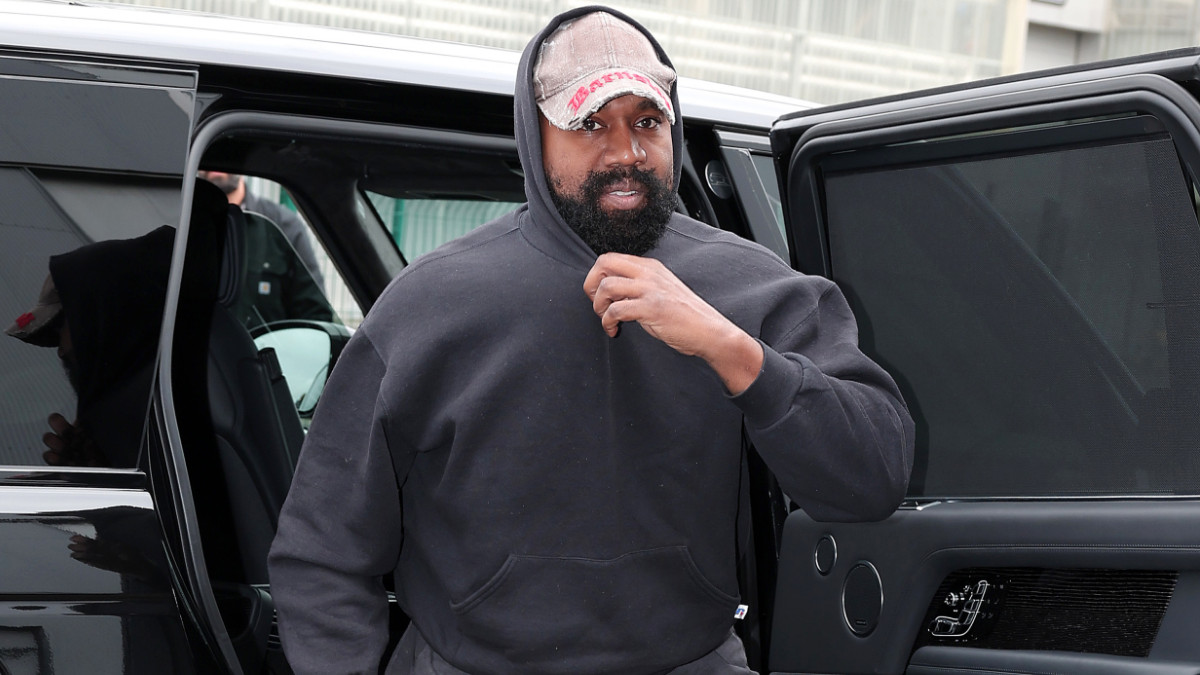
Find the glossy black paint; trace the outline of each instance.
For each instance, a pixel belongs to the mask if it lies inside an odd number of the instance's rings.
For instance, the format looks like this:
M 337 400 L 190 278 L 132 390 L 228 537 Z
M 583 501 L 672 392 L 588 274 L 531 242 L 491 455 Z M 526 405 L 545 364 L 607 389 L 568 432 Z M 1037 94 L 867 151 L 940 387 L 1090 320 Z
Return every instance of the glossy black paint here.
M 0 660 L 7 672 L 194 673 L 189 643 L 161 541 L 162 533 L 141 473 L 107 470 L 59 472 L 53 481 L 5 470 L 0 475 Z
M 164 529 L 147 475 L 136 469 L 44 466 L 41 435 L 49 430 L 45 417 L 54 411 L 77 420 L 78 405 L 55 350 L 20 344 L 4 335 L 4 358 L 0 360 L 5 386 L 0 422 L 3 433 L 0 473 L 0 673 L 189 673 L 211 669 L 190 612 L 182 599 L 179 570 L 168 561 L 166 544 L 172 537 Z M 193 111 L 195 72 L 63 55 L 52 56 L 0 51 L 0 163 L 4 164 L 0 208 L 6 302 L 4 323 L 37 297 L 50 257 L 98 241 L 133 237 L 166 223 L 177 224 L 179 197 Z M 144 424 L 145 403 L 107 410 L 103 418 L 115 426 Z M 136 448 L 100 447 L 111 457 L 148 458 Z M 130 386 L 129 401 L 148 401 L 149 391 Z M 125 399 L 106 391 L 94 403 Z M 89 337 L 72 331 L 77 341 Z

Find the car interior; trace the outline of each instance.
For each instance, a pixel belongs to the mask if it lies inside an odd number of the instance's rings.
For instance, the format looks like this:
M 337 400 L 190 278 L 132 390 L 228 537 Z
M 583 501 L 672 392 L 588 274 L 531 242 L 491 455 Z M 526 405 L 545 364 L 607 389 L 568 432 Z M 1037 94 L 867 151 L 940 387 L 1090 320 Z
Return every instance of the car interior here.
M 204 150 L 201 168 L 245 175 L 277 183 L 297 207 L 336 274 L 326 274 L 326 289 L 341 285 L 354 308 L 336 300 L 334 321 L 287 320 L 247 328 L 230 311 L 242 291 L 244 214 L 235 208 L 217 222 L 203 222 L 200 206 L 193 206 L 174 343 L 174 386 L 177 391 L 206 392 L 207 406 L 180 406 L 180 425 L 207 569 L 225 626 L 244 667 L 254 673 L 264 662 L 281 663 L 268 586 L 266 558 L 307 425 L 330 369 L 363 314 L 393 275 L 420 254 L 524 202 L 523 181 L 512 140 L 438 131 L 256 116 L 253 120 L 225 120 L 225 127 Z M 400 624 L 407 621 L 397 609 L 393 620 Z
M 241 283 L 240 217 L 235 208 L 223 224 L 192 223 L 183 283 L 208 289 L 193 296 L 194 307 L 180 309 L 174 345 L 176 390 L 207 391 L 207 416 L 180 421 L 206 564 L 227 631 L 244 665 L 251 671 L 264 662 L 281 663 L 278 641 L 270 624 L 272 612 L 266 573 L 266 556 L 306 427 L 329 370 L 363 314 L 394 275 L 422 253 L 524 203 L 524 180 L 511 137 L 365 123 L 352 123 L 274 115 L 232 113 L 214 118 L 215 130 L 207 138 L 199 168 L 249 176 L 278 184 L 303 216 L 329 265 L 325 284 L 335 311 L 334 322 L 289 320 L 246 329 L 229 312 Z M 682 192 L 695 214 L 716 220 L 690 164 Z M 353 307 L 333 297 L 341 285 Z M 394 607 L 393 618 L 399 628 L 408 620 Z M 219 259 L 219 278 L 209 271 Z

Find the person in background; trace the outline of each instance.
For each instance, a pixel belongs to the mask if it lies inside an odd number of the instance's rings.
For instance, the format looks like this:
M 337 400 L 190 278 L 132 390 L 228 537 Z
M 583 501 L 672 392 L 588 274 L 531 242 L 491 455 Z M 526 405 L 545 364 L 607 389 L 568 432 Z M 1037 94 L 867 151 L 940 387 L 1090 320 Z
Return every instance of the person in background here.
M 283 320 L 298 319 L 329 321 L 334 320 L 334 313 L 322 290 L 322 282 L 307 227 L 297 214 L 279 204 L 258 197 L 247 191 L 244 176 L 212 171 L 200 171 L 198 177 L 219 187 L 230 203 L 241 208 L 245 223 L 243 235 L 244 275 L 242 292 L 233 311 L 248 329 Z
M 279 203 L 263 198 L 249 191 L 243 175 L 214 171 L 199 171 L 198 177 L 207 180 L 215 185 L 225 193 L 229 203 L 239 206 L 246 213 L 256 213 L 264 216 L 278 227 L 301 260 L 318 287 L 323 287 L 323 279 L 307 225 L 297 213 Z

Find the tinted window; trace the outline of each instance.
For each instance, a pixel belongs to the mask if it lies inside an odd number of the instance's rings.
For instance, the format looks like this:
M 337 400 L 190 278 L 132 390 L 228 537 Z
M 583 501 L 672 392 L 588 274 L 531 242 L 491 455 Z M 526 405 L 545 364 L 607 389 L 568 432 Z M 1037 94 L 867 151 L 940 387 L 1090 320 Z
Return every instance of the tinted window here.
M 751 158 L 755 169 L 763 186 L 781 236 L 786 243 L 787 237 L 784 227 L 784 220 L 779 191 L 779 186 L 773 159 L 770 155 L 756 153 L 752 153 Z
M 709 162 L 705 169 L 705 176 L 710 186 L 719 197 L 723 191 L 731 188 L 754 241 L 769 249 L 784 260 L 789 259 L 789 247 L 783 221 L 778 179 L 770 156 L 750 148 L 729 145 L 721 148 L 722 162 Z M 753 139 L 761 142 L 766 140 L 760 137 Z M 728 183 L 725 187 L 720 187 L 722 182 Z
M 1088 141 L 1047 148 L 1060 129 L 1013 134 L 999 147 L 976 138 L 943 141 L 935 154 L 920 144 L 875 153 L 889 168 L 830 170 L 826 181 L 831 268 L 860 316 L 863 346 L 897 376 L 918 422 L 918 457 L 911 497 L 1184 494 L 1200 493 L 1200 473 L 1194 450 L 1200 438 L 1195 412 L 1200 393 L 1197 337 L 1200 333 L 1200 236 L 1188 186 L 1171 139 L 1146 119 L 1089 124 Z M 1144 132 L 1126 136 L 1131 124 Z
M 521 202 L 438 199 L 397 199 L 373 193 L 366 193 L 404 256 L 410 262 L 416 258 L 451 240 L 466 234 L 480 225 L 516 209 Z
M 62 311 L 37 334 L 42 346 L 0 335 L 0 465 L 45 465 L 43 435 L 51 430 L 47 417 L 56 412 L 73 428 L 66 434 L 71 440 L 68 465 L 135 466 L 147 407 L 175 225 L 180 211 L 181 176 L 190 124 L 190 95 L 183 89 L 145 84 L 160 76 L 150 71 L 119 85 L 83 81 L 0 77 L 0 317 L 2 324 L 22 331 L 39 326 L 46 309 L 33 312 L 50 269 L 54 269 Z M 71 336 L 69 348 L 58 349 L 64 331 Z M 160 75 L 178 85 L 178 73 Z M 123 71 L 115 69 L 107 74 L 118 78 Z M 74 382 L 65 374 L 72 365 Z

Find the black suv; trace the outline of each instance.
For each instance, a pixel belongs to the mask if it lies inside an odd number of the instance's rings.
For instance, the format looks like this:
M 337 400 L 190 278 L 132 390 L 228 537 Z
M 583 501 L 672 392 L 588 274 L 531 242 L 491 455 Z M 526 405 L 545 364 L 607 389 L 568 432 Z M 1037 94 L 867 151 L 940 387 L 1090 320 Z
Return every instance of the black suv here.
M 863 348 L 897 377 L 917 423 L 917 461 L 906 505 L 883 523 L 817 523 L 792 505 L 751 453 L 754 535 L 740 568 L 747 616 L 739 625 L 753 665 L 763 673 L 1179 673 L 1200 673 L 1200 460 L 1200 102 L 1200 49 L 1010 78 L 831 108 L 687 80 L 680 82 L 686 142 L 681 206 L 698 219 L 760 242 L 804 272 L 829 276 L 843 287 L 858 317 Z M 139 431 L 102 466 L 47 465 L 43 440 L 50 412 L 74 421 L 78 401 L 57 352 L 0 338 L 0 673 L 288 672 L 275 635 L 265 556 L 308 418 L 339 350 L 383 287 L 409 260 L 524 201 L 512 130 L 513 53 L 434 42 L 156 11 L 0 0 L 0 309 L 19 319 L 40 294 L 50 256 L 171 226 L 171 248 L 137 268 L 162 269 L 161 331 L 155 331 L 144 381 L 94 418 Z M 199 208 L 197 171 L 236 173 L 300 213 L 315 263 L 248 232 L 285 236 L 268 214 L 248 208 L 213 219 Z M 286 283 L 282 269 L 297 269 L 326 296 L 326 314 L 247 321 L 244 310 Z

